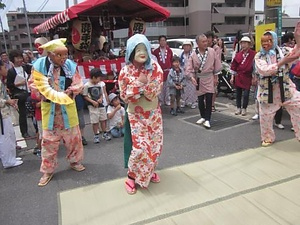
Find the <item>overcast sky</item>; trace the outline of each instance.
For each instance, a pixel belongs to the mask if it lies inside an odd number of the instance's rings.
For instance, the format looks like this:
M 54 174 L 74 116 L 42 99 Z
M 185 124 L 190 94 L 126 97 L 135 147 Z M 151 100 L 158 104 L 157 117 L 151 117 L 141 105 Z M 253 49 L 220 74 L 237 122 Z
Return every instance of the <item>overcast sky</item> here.
M 65 9 L 65 0 L 25 0 L 26 4 L 27 11 L 34 12 L 39 12 L 43 7 L 42 11 L 61 11 Z M 3 3 L 7 6 L 5 10 L 1 10 L 1 18 L 3 22 L 5 29 L 7 29 L 7 23 L 5 13 L 8 11 L 14 11 L 19 7 L 23 7 L 23 0 L 2 0 Z M 285 9 L 286 13 L 293 17 L 298 16 L 299 16 L 300 6 L 299 0 L 282 0 L 283 4 L 283 9 Z M 263 10 L 263 0 L 255 0 L 255 6 L 256 10 Z M 69 0 L 70 4 L 70 6 L 73 5 L 73 0 Z M 78 0 L 78 4 L 79 3 L 85 0 Z M 44 8 L 43 3 L 47 3 Z

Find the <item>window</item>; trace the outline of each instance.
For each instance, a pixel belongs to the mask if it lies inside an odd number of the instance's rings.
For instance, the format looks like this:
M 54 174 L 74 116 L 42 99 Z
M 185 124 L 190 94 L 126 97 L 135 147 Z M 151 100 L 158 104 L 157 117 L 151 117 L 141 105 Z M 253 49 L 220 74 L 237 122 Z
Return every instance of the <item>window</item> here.
M 245 21 L 246 17 L 225 17 L 225 23 L 229 25 L 236 24 L 245 24 Z
M 12 36 L 11 34 L 10 39 L 11 41 L 15 41 L 19 39 L 15 36 L 13 34 Z
M 15 16 L 13 16 L 7 15 L 7 19 L 10 23 L 10 21 L 14 21 L 15 20 Z

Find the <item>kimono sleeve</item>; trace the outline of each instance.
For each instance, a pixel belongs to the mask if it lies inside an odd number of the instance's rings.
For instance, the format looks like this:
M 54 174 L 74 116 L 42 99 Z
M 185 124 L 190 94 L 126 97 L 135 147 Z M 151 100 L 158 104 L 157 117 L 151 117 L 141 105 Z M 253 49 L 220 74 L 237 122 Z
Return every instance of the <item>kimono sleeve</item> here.
M 172 75 L 173 70 L 171 69 L 168 74 L 167 81 L 167 86 L 170 87 L 175 87 L 175 83 L 173 82 Z
M 126 102 L 124 103 L 133 102 L 137 102 L 141 96 L 142 88 L 144 84 L 143 83 L 138 81 L 136 77 L 135 78 L 133 74 L 129 74 L 129 70 L 127 66 L 126 66 L 122 68 L 120 72 L 118 81 L 119 85 L 120 93 L 120 97 Z
M 221 60 L 217 53 L 215 52 L 214 51 L 215 56 L 214 54 L 214 68 L 213 73 L 214 75 L 218 75 L 218 74 L 222 69 L 222 65 Z
M 186 75 L 189 79 L 190 78 L 194 76 L 194 72 L 193 59 L 192 54 L 187 61 L 186 70 L 185 68 L 186 74 Z
M 235 56 L 231 63 L 230 69 L 232 74 L 235 75 L 236 75 L 238 66 L 238 64 L 236 60 L 237 55 L 235 55 Z
M 71 86 L 67 88 L 69 89 L 66 90 L 71 90 L 75 96 L 76 95 L 77 95 L 81 93 L 83 88 L 83 84 L 82 79 L 79 73 L 78 72 L 77 70 L 76 73 L 73 75 L 72 80 Z
M 153 69 L 151 78 L 150 82 L 143 87 L 144 91 L 144 97 L 150 101 L 151 101 L 157 97 L 160 94 L 162 87 L 163 73 L 161 67 L 156 63 L 153 64 Z
M 277 73 L 278 69 L 278 67 L 277 62 L 272 64 L 268 64 L 267 61 L 261 58 L 260 53 L 257 53 L 255 56 L 255 66 L 257 73 L 258 73 L 262 76 L 270 76 Z

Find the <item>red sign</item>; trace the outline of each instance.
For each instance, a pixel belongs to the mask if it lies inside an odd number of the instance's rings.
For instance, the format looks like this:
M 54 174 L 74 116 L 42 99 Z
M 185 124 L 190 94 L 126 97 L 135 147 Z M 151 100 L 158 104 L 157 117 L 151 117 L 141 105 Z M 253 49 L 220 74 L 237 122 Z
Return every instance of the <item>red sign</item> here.
M 125 64 L 125 59 L 123 58 L 117 58 L 119 59 L 107 60 L 103 60 L 88 62 L 80 62 L 77 67 L 80 75 L 81 75 L 82 78 L 86 78 L 86 79 L 90 77 L 89 74 L 90 70 L 94 68 L 100 68 L 103 74 L 112 74 L 117 75 Z

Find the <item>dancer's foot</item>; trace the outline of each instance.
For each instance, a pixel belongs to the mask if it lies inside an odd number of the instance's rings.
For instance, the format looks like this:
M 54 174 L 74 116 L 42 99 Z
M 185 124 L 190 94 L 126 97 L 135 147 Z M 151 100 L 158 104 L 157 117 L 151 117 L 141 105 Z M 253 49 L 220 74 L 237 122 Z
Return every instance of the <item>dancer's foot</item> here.
M 262 147 L 267 147 L 273 144 L 272 142 L 263 141 L 262 143 Z
M 44 173 L 42 177 L 41 177 L 39 182 L 38 185 L 40 187 L 46 186 L 50 181 L 52 179 L 53 175 L 53 173 Z
M 158 174 L 154 172 L 150 181 L 154 183 L 159 183 L 160 182 L 160 178 Z
M 128 178 L 125 182 L 125 188 L 128 194 L 132 195 L 136 193 L 137 189 L 136 191 L 135 182 L 135 181 L 131 179 Z
M 72 169 L 78 172 L 80 172 L 86 169 L 85 168 L 81 163 L 71 163 L 70 166 Z

